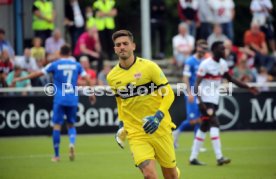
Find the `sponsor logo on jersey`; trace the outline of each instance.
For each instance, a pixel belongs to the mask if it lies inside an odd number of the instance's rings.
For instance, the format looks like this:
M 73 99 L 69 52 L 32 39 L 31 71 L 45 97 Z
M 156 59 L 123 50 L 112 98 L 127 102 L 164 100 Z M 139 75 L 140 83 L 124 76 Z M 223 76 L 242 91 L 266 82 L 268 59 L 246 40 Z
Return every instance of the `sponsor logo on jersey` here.
M 134 74 L 134 78 L 136 79 L 140 79 L 142 77 L 142 73 L 141 72 L 137 72 L 139 73 Z

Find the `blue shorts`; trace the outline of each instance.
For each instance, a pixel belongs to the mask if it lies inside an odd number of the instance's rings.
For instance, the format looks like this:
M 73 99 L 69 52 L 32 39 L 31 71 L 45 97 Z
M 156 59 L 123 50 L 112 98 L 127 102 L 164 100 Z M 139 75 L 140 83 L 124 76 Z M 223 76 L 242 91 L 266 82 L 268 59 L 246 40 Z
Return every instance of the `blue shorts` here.
M 189 120 L 194 120 L 200 118 L 201 114 L 200 113 L 199 107 L 197 102 L 197 98 L 195 96 L 194 99 L 193 103 L 191 103 L 188 101 L 188 97 L 186 96 L 185 95 L 186 111 L 186 119 Z
M 62 125 L 64 121 L 64 115 L 66 115 L 67 124 L 68 123 L 74 124 L 76 120 L 77 114 L 77 110 L 78 106 L 66 106 L 58 104 L 54 104 L 53 109 L 53 116 L 52 121 L 54 124 L 58 124 Z

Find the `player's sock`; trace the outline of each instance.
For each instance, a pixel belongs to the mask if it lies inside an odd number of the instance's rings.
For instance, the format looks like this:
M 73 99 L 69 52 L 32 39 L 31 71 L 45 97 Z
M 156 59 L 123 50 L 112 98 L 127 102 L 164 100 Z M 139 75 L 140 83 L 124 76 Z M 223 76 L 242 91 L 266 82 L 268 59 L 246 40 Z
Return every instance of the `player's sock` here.
M 193 144 L 192 148 L 192 152 L 190 157 L 190 161 L 194 160 L 192 159 L 197 159 L 199 151 L 204 141 L 206 134 L 206 133 L 202 131 L 199 128 L 196 135 L 196 138 L 195 136 Z
M 210 130 L 210 135 L 212 142 L 213 147 L 216 157 L 216 159 L 218 159 L 222 158 L 223 154 L 222 156 L 221 145 L 219 134 L 219 128 L 215 127 L 211 127 Z
M 187 119 L 183 121 L 177 129 L 173 132 L 174 142 L 174 147 L 177 148 L 178 148 L 178 140 L 179 136 L 181 133 L 183 131 L 189 127 L 191 127 L 189 120 L 188 121 Z
M 173 131 L 173 136 L 175 141 L 178 141 L 179 136 L 181 132 L 179 129 L 177 129 Z
M 74 127 L 72 127 L 68 129 L 68 133 L 70 144 L 70 146 L 74 146 L 75 145 L 76 137 L 76 128 Z
M 53 141 L 54 150 L 55 154 L 55 157 L 59 157 L 59 151 L 60 137 L 60 130 L 53 130 L 53 135 L 52 133 L 53 137 L 52 135 Z
M 200 125 L 201 124 L 195 124 L 194 129 L 194 135 L 196 138 L 196 134 L 199 129 Z
M 175 149 L 177 149 L 179 147 L 178 140 L 179 136 L 181 132 L 181 131 L 177 129 L 175 130 L 174 130 L 172 134 L 173 134 L 174 144 Z

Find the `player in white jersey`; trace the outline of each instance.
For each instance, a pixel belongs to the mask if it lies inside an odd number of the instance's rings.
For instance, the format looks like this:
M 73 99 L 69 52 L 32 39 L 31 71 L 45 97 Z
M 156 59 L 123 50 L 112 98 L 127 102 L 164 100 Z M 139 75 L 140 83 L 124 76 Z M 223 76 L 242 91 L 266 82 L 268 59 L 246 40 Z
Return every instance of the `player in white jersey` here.
M 219 98 L 219 90 L 222 80 L 222 78 L 226 78 L 229 82 L 232 82 L 238 86 L 242 88 L 248 89 L 251 93 L 255 94 L 259 93 L 255 87 L 250 87 L 246 84 L 234 79 L 229 75 L 228 70 L 229 70 L 226 61 L 222 58 L 225 58 L 225 47 L 223 46 L 223 42 L 215 42 L 211 48 L 214 57 L 204 60 L 200 65 L 197 74 L 197 78 L 195 86 L 195 92 L 198 97 L 201 114 L 201 118 L 202 122 L 194 140 L 193 144 L 192 151 L 190 158 L 190 165 L 206 165 L 197 159 L 200 147 L 201 147 L 204 141 L 205 137 L 207 131 L 210 130 L 210 136 L 217 161 L 217 165 L 221 165 L 226 164 L 231 162 L 231 160 L 222 156 L 221 145 L 219 134 L 219 124 L 218 119 L 216 115 L 216 111 L 218 106 Z

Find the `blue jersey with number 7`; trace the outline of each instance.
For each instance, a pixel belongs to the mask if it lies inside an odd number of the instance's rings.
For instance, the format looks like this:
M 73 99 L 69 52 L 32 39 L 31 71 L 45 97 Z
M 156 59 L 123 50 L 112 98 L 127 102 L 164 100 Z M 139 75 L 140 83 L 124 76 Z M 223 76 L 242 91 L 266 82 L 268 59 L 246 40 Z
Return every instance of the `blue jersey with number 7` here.
M 51 73 L 53 74 L 53 79 L 55 87 L 56 92 L 54 96 L 54 104 L 58 104 L 66 106 L 77 106 L 78 104 L 77 84 L 78 76 L 80 75 L 85 77 L 86 73 L 80 64 L 80 63 L 76 62 L 71 59 L 60 59 L 58 60 L 53 62 L 49 64 L 44 68 L 43 67 L 42 71 L 44 74 Z

